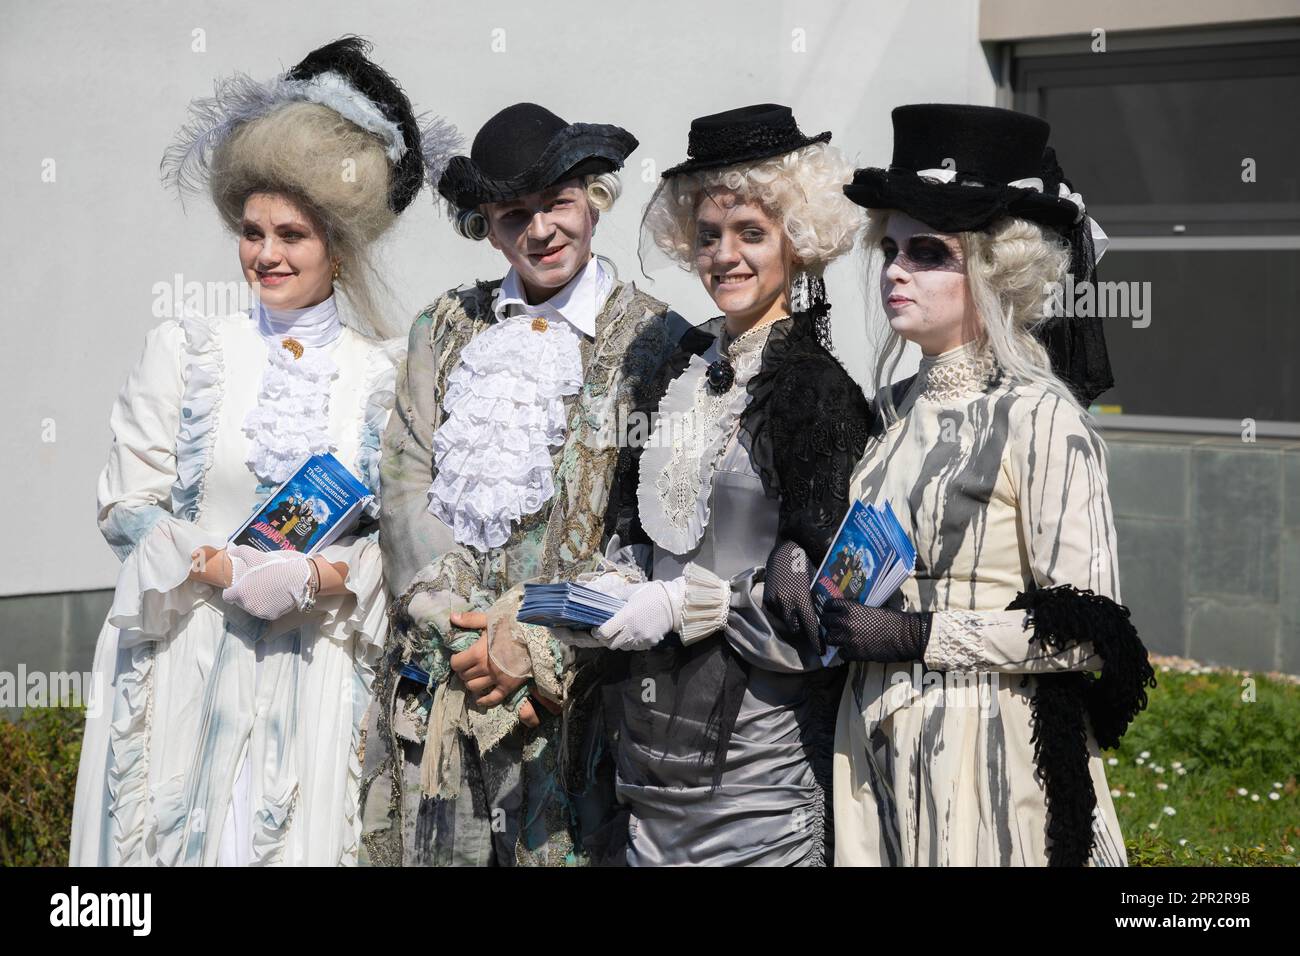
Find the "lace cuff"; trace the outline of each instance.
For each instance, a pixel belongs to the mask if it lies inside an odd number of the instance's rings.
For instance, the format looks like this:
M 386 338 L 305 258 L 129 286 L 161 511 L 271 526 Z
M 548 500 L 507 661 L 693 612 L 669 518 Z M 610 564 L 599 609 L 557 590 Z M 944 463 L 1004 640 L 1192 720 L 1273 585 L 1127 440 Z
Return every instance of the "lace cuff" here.
M 1036 642 L 1031 643 L 1035 633 L 1032 615 L 1022 610 L 992 611 L 949 610 L 933 612 L 930 638 L 923 658 L 926 666 L 932 670 L 965 672 L 994 671 L 1014 673 L 1093 670 L 1101 665 L 1091 642 L 1074 643 L 1053 652 Z
M 684 568 L 685 596 L 681 612 L 682 624 L 679 634 L 683 644 L 689 644 L 715 633 L 726 626 L 730 609 L 730 584 L 706 569 L 689 562 Z

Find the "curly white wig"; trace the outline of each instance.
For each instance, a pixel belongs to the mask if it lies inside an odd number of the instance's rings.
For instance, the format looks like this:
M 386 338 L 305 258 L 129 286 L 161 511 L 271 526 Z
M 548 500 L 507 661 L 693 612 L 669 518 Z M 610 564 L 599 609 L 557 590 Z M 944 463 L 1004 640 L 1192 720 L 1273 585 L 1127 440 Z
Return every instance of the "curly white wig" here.
M 697 211 L 702 198 L 720 192 L 735 195 L 739 201 L 759 205 L 775 221 L 779 221 L 803 269 L 819 275 L 829 263 L 851 249 L 863 225 L 863 210 L 846 197 L 841 188 L 851 180 L 855 168 L 838 148 L 818 142 L 783 155 L 754 162 L 675 176 L 661 184 L 643 212 L 642 236 L 673 261 L 689 271 L 695 264 Z

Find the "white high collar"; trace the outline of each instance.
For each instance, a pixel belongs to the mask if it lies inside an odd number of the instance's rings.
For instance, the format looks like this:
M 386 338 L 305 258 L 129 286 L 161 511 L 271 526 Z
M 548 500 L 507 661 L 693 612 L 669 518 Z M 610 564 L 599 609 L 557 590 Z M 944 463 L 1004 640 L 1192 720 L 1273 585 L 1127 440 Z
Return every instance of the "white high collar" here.
M 278 345 L 282 338 L 290 336 L 307 348 L 319 348 L 330 344 L 338 338 L 343 330 L 338 316 L 335 298 L 332 294 L 320 303 L 303 309 L 279 310 L 269 308 L 259 301 L 256 310 L 259 332 L 267 341 Z
M 494 308 L 498 320 L 513 315 L 541 316 L 548 319 L 561 319 L 587 337 L 595 337 L 597 315 L 604 306 L 613 286 L 613 278 L 604 267 L 598 257 L 593 255 L 584 268 L 575 275 L 566 285 L 545 301 L 534 305 L 527 302 L 516 270 L 512 266 L 503 281 Z

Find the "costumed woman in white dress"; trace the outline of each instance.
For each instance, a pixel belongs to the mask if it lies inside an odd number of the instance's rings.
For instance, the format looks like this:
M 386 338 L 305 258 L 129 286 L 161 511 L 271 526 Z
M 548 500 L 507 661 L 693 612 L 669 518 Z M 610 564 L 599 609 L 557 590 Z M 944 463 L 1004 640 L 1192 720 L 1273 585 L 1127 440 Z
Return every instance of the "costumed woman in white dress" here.
M 819 561 L 848 505 L 848 478 L 866 440 L 870 412 L 866 398 L 829 349 L 829 319 L 822 274 L 828 264 L 853 248 L 863 215 L 840 191 L 852 174 L 851 163 L 829 143 L 830 133 L 804 136 L 787 106 L 760 104 L 699 118 L 691 123 L 688 160 L 668 170 L 645 215 L 643 236 L 681 266 L 692 268 L 723 315 L 693 330 L 663 373 L 650 407 L 655 419 L 618 522 L 621 568 L 594 579 L 593 586 L 627 599 L 626 607 L 585 639 L 621 652 L 606 717 L 618 726 L 616 791 L 630 811 L 627 860 L 630 865 L 825 865 L 831 841 L 828 807 L 834 712 L 844 668 L 826 669 L 812 645 L 763 610 L 763 570 L 779 537 L 797 541 Z M 639 551 L 640 565 L 628 566 L 629 551 Z
M 214 97 L 192 103 L 192 120 L 163 161 L 167 181 L 179 188 L 206 184 L 224 222 L 236 233 L 243 277 L 261 291 L 250 311 L 216 318 L 192 312 L 155 327 L 111 414 L 112 449 L 98 486 L 98 526 L 123 563 L 110 612 L 97 644 L 94 667 L 102 696 L 87 722 L 77 785 L 71 849 L 72 865 L 349 864 L 357 856 L 360 729 L 387 631 L 380 553 L 373 533 L 357 528 L 311 556 L 224 545 L 255 509 L 311 455 L 329 452 L 377 492 L 379 439 L 391 406 L 400 344 L 379 339 L 367 250 L 418 194 L 426 165 L 450 154 L 455 135 L 438 120 L 420 130 L 408 100 L 393 79 L 367 58 L 368 44 L 351 36 L 316 50 L 293 69 L 264 85 L 240 74 L 219 83 Z M 350 308 L 336 304 L 336 290 L 346 294 Z M 356 175 L 339 175 L 347 161 Z
M 837 723 L 834 775 L 837 865 L 1125 865 L 1126 855 L 1098 748 L 1115 746 L 1155 683 L 1147 655 L 1120 601 L 1116 535 L 1108 493 L 1105 449 L 1084 408 L 1112 382 L 1099 322 L 1045 311 L 1050 286 L 1071 271 L 1077 284 L 1094 280 L 1096 242 L 1104 241 L 1047 146 L 1049 126 L 1036 117 L 988 107 L 920 105 L 895 109 L 893 164 L 859 171 L 844 192 L 870 212 L 865 248 L 881 264 L 879 295 L 892 331 L 879 361 L 876 425 L 851 482 L 852 497 L 880 506 L 888 501 L 917 548 L 915 573 L 883 609 L 844 600 L 828 600 L 818 623 L 807 598 L 811 577 L 791 565 L 801 557 L 792 543 L 777 548 L 768 567 L 768 598 L 815 643 L 823 639 L 851 664 Z M 904 340 L 919 344 L 923 355 L 917 375 L 889 388 Z

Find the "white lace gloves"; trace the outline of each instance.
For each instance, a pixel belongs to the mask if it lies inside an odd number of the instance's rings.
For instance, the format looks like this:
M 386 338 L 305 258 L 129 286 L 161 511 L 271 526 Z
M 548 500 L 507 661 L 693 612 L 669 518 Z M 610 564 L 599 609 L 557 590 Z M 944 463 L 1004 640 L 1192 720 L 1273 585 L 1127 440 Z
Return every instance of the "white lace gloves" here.
M 260 619 L 275 620 L 292 611 L 308 610 L 314 602 L 315 590 L 310 587 L 312 581 L 318 581 L 317 572 L 308 556 L 293 551 L 263 552 L 246 544 L 227 547 L 227 555 L 231 564 L 231 584 L 221 592 L 225 601 Z

